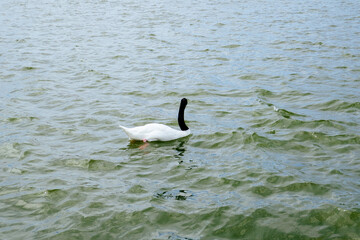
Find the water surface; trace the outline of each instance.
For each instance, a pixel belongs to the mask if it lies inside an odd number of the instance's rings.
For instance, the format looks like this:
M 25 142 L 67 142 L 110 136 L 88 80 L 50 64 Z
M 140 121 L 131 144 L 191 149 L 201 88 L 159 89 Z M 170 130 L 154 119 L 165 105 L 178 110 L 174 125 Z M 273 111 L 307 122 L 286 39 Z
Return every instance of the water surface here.
M 0 239 L 299 239 L 360 239 L 360 216 L 360 2 L 352 0 L 331 1 L 183 1 L 179 2 L 155 1 L 18 1 L 1 1 L 0 9 Z M 118 125 L 137 126 L 154 121 L 177 128 L 177 112 L 181 97 L 188 97 L 189 103 L 184 117 L 193 134 L 186 138 L 164 143 L 152 142 L 144 151 L 138 148 L 143 143 L 130 143 Z

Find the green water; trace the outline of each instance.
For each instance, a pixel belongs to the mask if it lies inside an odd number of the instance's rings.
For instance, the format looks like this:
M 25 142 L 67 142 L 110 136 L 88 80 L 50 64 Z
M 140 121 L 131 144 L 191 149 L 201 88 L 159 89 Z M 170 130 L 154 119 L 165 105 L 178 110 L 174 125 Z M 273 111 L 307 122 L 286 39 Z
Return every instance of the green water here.
M 183 1 L 177 2 L 157 1 L 61 1 L 4 0 L 0 5 L 0 239 L 306 239 L 360 239 L 360 2 L 352 0 L 331 1 Z M 153 122 L 162 123 L 177 128 L 177 110 L 182 97 L 190 100 L 184 116 L 192 132 L 192 136 L 169 142 L 153 142 L 143 150 L 139 149 L 142 143 L 130 143 L 118 124 L 130 127 Z

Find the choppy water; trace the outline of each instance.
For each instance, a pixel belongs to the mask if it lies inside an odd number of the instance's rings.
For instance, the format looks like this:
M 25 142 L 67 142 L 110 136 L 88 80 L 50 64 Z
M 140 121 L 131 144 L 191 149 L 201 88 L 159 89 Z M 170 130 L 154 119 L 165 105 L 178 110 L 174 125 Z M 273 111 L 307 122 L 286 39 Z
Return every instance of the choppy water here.
M 65 1 L 4 0 L 0 5 L 0 239 L 338 239 L 360 239 L 360 2 L 355 0 L 305 1 L 282 0 L 278 1 L 158 1 Z M 193 133 L 190 137 L 166 143 L 152 143 L 144 150 L 139 149 L 140 143 L 131 144 L 117 125 L 136 126 L 151 122 L 159 122 L 175 127 L 179 101 L 184 96 L 190 100 L 184 116 Z

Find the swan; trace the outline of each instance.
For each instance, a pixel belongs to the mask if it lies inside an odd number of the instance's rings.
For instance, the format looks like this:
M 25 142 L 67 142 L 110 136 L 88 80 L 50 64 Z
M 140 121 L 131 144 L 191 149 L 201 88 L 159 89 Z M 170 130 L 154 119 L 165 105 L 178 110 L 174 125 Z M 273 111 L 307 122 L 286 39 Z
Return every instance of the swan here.
M 156 141 L 169 141 L 173 140 L 187 136 L 191 134 L 190 130 L 185 123 L 184 118 L 184 113 L 187 103 L 187 99 L 183 98 L 180 104 L 178 116 L 178 123 L 181 130 L 177 130 L 165 125 L 156 123 L 152 123 L 137 127 L 129 128 L 119 125 L 127 135 L 130 140 L 137 140 L 145 142 Z

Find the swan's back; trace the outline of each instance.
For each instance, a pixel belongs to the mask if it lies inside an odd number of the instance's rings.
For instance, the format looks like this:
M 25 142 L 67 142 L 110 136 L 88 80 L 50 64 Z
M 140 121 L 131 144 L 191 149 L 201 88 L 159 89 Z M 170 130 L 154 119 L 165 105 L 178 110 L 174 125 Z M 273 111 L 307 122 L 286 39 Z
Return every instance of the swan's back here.
M 152 123 L 141 126 L 132 128 L 128 128 L 121 126 L 120 126 L 128 136 L 130 140 L 137 140 L 158 141 L 170 141 L 179 138 L 184 137 L 190 134 L 190 130 L 184 131 L 182 131 L 176 130 L 168 126 L 161 124 L 153 123 Z
M 184 113 L 187 103 L 188 102 L 186 98 L 183 98 L 180 103 L 179 111 L 178 116 L 178 123 L 181 130 L 176 130 L 172 128 L 162 124 L 152 123 L 137 127 L 131 128 L 124 127 L 120 125 L 120 126 L 128 136 L 130 140 L 156 141 L 169 141 L 180 138 L 190 135 L 190 129 L 186 125 L 184 119 Z

